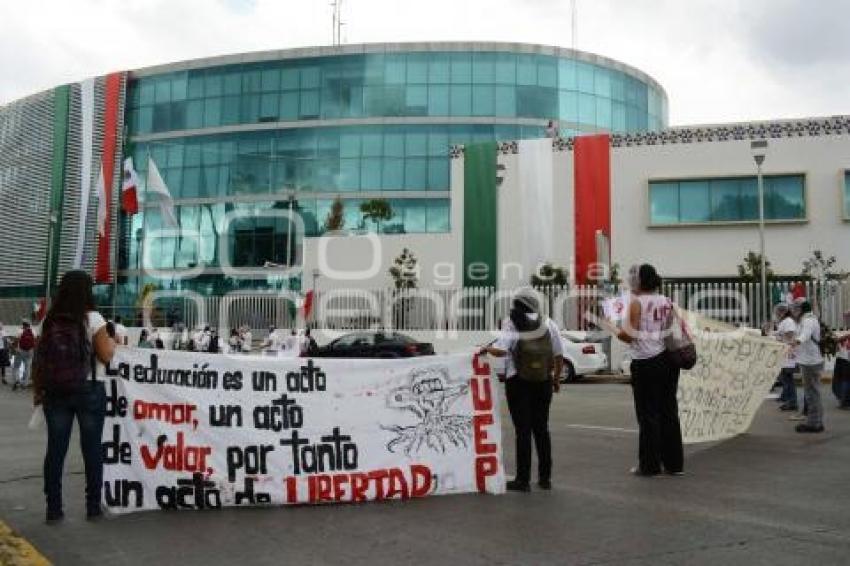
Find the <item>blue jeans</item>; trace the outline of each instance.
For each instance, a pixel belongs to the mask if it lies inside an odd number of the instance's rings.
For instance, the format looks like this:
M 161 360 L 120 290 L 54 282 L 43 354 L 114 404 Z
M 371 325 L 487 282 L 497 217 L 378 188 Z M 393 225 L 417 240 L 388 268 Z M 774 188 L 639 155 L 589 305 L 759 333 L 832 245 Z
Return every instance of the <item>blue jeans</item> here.
M 796 386 L 794 380 L 795 368 L 782 368 L 780 375 L 780 379 L 782 386 L 781 400 L 788 406 L 796 409 L 798 406 L 798 400 Z
M 86 484 L 86 507 L 88 512 L 99 512 L 101 500 L 103 471 L 102 450 L 102 437 L 106 408 L 106 396 L 104 384 L 100 382 L 93 383 L 88 382 L 82 392 L 67 396 L 47 398 L 44 403 L 44 410 L 47 427 L 47 450 L 44 462 L 44 489 L 48 513 L 62 512 L 62 474 L 75 416 L 79 425 L 81 448 L 85 466 Z

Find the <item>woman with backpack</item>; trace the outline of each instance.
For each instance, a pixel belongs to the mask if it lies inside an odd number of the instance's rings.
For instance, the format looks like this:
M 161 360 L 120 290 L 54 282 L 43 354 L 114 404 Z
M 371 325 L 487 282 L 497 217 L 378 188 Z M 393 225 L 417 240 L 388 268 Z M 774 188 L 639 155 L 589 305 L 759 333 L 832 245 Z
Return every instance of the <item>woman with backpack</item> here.
M 676 395 L 678 386 L 679 371 L 669 359 L 665 344 L 665 333 L 673 308 L 672 302 L 660 292 L 662 281 L 652 264 L 633 265 L 629 272 L 628 280 L 632 295 L 623 324 L 616 336 L 629 345 L 631 360 L 631 374 L 635 409 L 639 427 L 639 465 L 630 471 L 634 475 L 651 477 L 664 472 L 673 475 L 681 475 L 683 471 L 683 447 Z
M 95 309 L 90 275 L 82 271 L 69 271 L 62 277 L 55 298 L 42 326 L 42 333 L 36 353 L 34 404 L 43 406 L 47 428 L 47 449 L 44 464 L 44 490 L 47 506 L 46 518 L 48 523 L 59 521 L 64 517 L 62 501 L 62 473 L 74 420 L 79 422 L 81 446 L 85 466 L 86 484 L 86 510 L 88 520 L 102 516 L 101 499 L 103 468 L 101 442 L 106 408 L 105 377 L 105 364 L 110 361 L 115 350 L 114 329 Z
M 493 345 L 483 347 L 481 352 L 500 358 L 507 356 L 505 367 L 505 387 L 507 404 L 515 428 L 517 472 L 515 478 L 505 484 L 508 490 L 526 492 L 530 491 L 532 436 L 536 447 L 538 463 L 538 486 L 545 490 L 551 489 L 551 441 L 548 424 L 549 410 L 553 393 L 559 391 L 560 379 L 563 369 L 563 347 L 558 326 L 554 321 L 540 314 L 537 300 L 531 293 L 520 293 L 514 298 L 508 321 L 504 321 L 500 335 Z

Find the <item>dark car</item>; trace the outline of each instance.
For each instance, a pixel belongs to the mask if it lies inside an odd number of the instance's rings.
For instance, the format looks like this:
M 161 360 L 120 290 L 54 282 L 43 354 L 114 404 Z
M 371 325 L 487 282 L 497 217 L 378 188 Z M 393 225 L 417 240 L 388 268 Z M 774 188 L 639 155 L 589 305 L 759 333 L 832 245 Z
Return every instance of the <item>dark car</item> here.
M 432 343 L 419 342 L 408 336 L 393 332 L 371 331 L 373 332 L 357 332 L 344 335 L 317 350 L 314 357 L 359 358 L 400 358 L 434 354 L 434 349 Z

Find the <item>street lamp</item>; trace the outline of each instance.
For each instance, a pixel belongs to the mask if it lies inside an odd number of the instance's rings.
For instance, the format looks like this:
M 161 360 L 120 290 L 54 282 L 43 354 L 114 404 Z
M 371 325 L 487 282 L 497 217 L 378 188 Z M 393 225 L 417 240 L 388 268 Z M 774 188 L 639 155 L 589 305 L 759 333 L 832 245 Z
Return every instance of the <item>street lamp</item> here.
M 765 237 L 764 232 L 765 228 L 764 209 L 764 190 L 762 166 L 764 162 L 768 145 L 767 140 L 756 140 L 751 142 L 751 151 L 755 162 L 757 166 L 757 180 L 759 219 L 759 244 L 761 279 L 761 297 L 762 318 L 767 321 L 767 288 L 766 267 L 765 244 Z

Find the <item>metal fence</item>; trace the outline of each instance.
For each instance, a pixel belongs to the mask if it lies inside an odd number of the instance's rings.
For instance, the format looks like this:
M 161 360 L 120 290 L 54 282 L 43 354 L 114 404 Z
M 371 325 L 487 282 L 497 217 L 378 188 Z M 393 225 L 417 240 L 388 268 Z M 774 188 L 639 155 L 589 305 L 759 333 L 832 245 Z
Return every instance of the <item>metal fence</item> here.
M 308 320 L 303 320 L 301 295 L 260 292 L 248 292 L 212 297 L 181 293 L 158 292 L 147 308 L 132 305 L 106 306 L 99 310 L 110 318 L 120 315 L 129 326 L 153 325 L 163 327 L 182 322 L 191 327 L 205 324 L 224 330 L 244 325 L 260 330 L 270 327 L 289 328 L 305 324 L 318 328 L 341 330 L 382 327 L 403 330 L 485 331 L 495 329 L 508 312 L 513 291 L 479 287 L 459 289 L 452 288 L 399 290 L 389 288 L 324 290 L 316 293 Z M 712 318 L 738 326 L 759 327 L 771 314 L 772 305 L 787 298 L 793 284 L 785 282 L 770 283 L 766 293 L 762 293 L 761 284 L 736 281 L 704 283 L 665 282 L 663 292 L 683 307 Z M 618 288 L 601 289 L 592 286 L 537 288 L 542 311 L 567 329 L 587 330 L 593 327 L 591 314 L 600 315 L 602 298 L 620 293 Z M 822 283 L 803 282 L 805 295 L 811 299 L 816 311 L 825 323 L 834 329 L 847 329 L 850 324 L 850 282 L 827 281 Z M 33 299 L 0 299 L 0 320 L 14 326 L 23 318 L 32 317 Z

